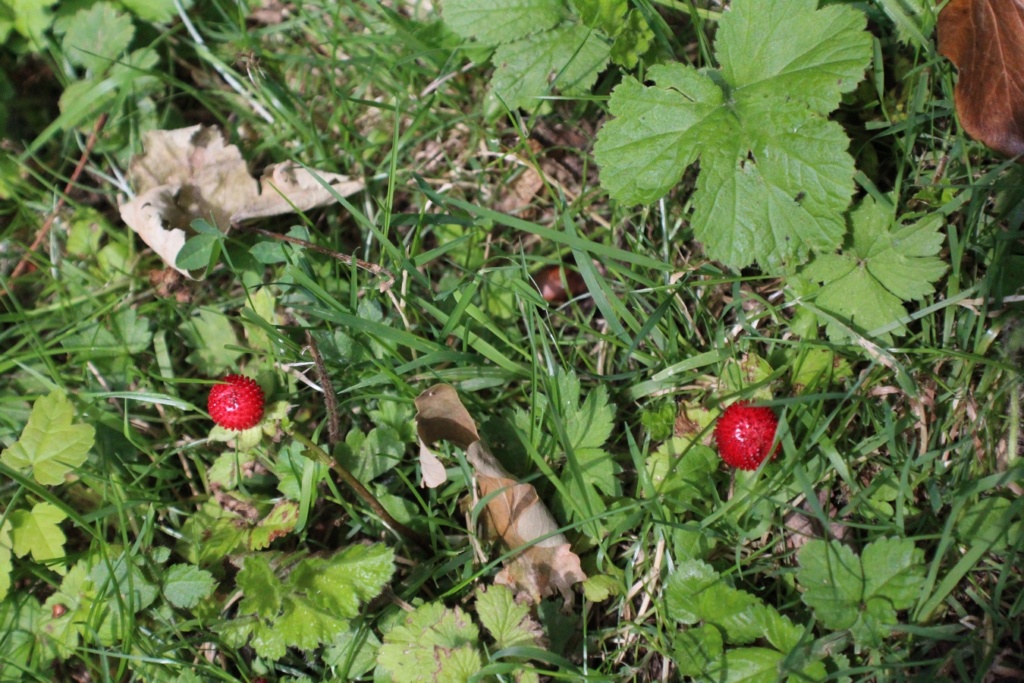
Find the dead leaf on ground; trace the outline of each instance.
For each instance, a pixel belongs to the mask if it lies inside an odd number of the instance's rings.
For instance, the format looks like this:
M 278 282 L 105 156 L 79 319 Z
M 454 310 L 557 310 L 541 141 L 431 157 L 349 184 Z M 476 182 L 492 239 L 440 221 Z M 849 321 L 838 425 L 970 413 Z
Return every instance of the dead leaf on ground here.
M 558 531 L 559 525 L 531 485 L 518 482 L 504 469 L 478 435 L 474 421 L 459 399 L 456 391 L 451 385 L 435 385 L 416 398 L 417 414 L 416 420 L 421 442 L 421 464 L 424 450 L 436 440 L 447 440 L 465 449 L 467 461 L 472 465 L 480 495 L 486 502 L 482 518 L 485 528 L 512 550 L 524 548 L 496 577 L 496 583 L 509 586 L 521 597 L 527 596 L 536 603 L 557 591 L 569 606 L 573 601 L 572 585 L 587 580 L 577 555 L 573 553 L 566 537 Z
M 304 211 L 335 202 L 334 195 L 317 180 L 318 176 L 344 198 L 361 190 L 364 185 L 343 175 L 324 172 L 312 173 L 290 161 L 266 167 L 260 181 L 251 176 L 238 148 L 226 143 L 220 131 L 213 127 L 194 126 L 170 131 L 149 131 L 143 135 L 144 154 L 134 157 L 129 165 L 128 178 L 137 191 L 136 197 L 120 206 L 121 218 L 171 267 L 191 278 L 189 273 L 176 267 L 176 259 L 188 236 L 189 223 L 203 217 L 225 232 L 235 222 L 298 211 Z
M 969 134 L 992 149 L 1010 156 L 1024 155 L 1024 0 L 952 0 L 938 16 L 939 52 L 953 63 L 960 73 L 955 90 L 955 103 L 962 125 Z

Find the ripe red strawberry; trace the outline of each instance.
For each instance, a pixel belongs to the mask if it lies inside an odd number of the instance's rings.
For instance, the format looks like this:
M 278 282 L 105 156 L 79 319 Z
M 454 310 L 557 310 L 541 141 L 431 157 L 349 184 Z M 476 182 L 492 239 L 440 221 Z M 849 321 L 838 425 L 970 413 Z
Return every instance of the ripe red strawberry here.
M 715 437 L 721 458 L 729 465 L 744 470 L 756 470 L 767 457 L 774 457 L 778 449 L 772 447 L 778 423 L 776 415 L 770 408 L 749 406 L 749 401 L 739 401 L 727 407 L 718 420 L 715 430 Z
M 264 409 L 264 394 L 261 388 L 253 379 L 241 375 L 229 374 L 221 382 L 211 388 L 208 401 L 208 411 L 216 424 L 227 429 L 237 431 L 248 429 L 257 425 L 262 418 Z

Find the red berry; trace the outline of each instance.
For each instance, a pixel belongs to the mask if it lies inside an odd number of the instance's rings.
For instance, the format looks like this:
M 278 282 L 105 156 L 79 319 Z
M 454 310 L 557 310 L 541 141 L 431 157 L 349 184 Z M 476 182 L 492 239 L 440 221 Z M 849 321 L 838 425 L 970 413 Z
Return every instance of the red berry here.
M 264 405 L 264 394 L 261 388 L 253 379 L 240 375 L 230 374 L 211 389 L 208 402 L 208 410 L 214 422 L 224 428 L 236 431 L 248 429 L 257 425 L 262 420 Z
M 749 401 L 739 401 L 727 407 L 718 420 L 715 430 L 715 437 L 721 458 L 729 465 L 744 470 L 756 470 L 767 457 L 774 457 L 778 449 L 772 447 L 778 423 L 776 415 L 770 408 L 749 406 Z

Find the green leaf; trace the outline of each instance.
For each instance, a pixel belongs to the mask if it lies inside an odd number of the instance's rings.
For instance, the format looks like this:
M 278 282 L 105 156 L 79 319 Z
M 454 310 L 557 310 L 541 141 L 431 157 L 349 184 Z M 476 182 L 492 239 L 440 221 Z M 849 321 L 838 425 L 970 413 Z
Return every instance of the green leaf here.
M 602 31 L 610 35 L 615 35 L 622 27 L 622 21 L 628 9 L 628 0 L 572 0 L 582 22 L 587 26 Z
M 66 537 L 60 527 L 60 523 L 67 517 L 64 512 L 47 502 L 42 502 L 35 505 L 30 512 L 26 510 L 14 510 L 9 515 L 12 528 L 13 549 L 16 556 L 23 557 L 30 552 L 34 560 L 42 563 L 65 556 L 64 547 Z M 63 574 L 63 568 L 57 565 L 51 565 L 53 569 Z
M 179 564 L 169 567 L 163 577 L 163 593 L 169 603 L 175 607 L 187 609 L 193 608 L 212 593 L 216 584 L 211 573 L 193 565 L 185 564 Z
M 0 461 L 12 468 L 24 471 L 30 469 L 36 481 L 43 485 L 54 486 L 63 483 L 65 475 L 85 462 L 87 455 L 95 441 L 95 429 L 88 425 L 72 425 L 74 409 L 63 393 L 56 391 L 47 396 L 37 399 L 33 405 L 32 412 L 19 440 L 0 454 Z
M 390 672 L 396 681 L 433 681 L 440 683 L 466 681 L 483 666 L 477 647 L 479 633 L 477 627 L 459 607 L 448 609 L 436 602 L 420 606 L 386 634 L 378 656 L 378 665 Z
M 324 664 L 336 669 L 337 680 L 354 680 L 365 674 L 374 668 L 381 642 L 372 631 L 365 628 L 343 630 L 335 634 L 329 646 L 325 648 L 323 655 Z
M 65 56 L 73 63 L 83 66 L 95 74 L 104 71 L 127 49 L 134 35 L 134 29 L 130 16 L 116 10 L 112 4 L 105 2 L 98 2 L 89 8 L 78 11 L 68 25 L 62 44 Z
M 289 589 L 304 593 L 311 602 L 335 615 L 347 619 L 353 618 L 359 614 L 359 604 L 377 596 L 394 573 L 394 552 L 380 543 L 368 546 L 358 545 L 352 546 L 328 558 L 306 558 L 291 573 L 288 580 Z
M 503 585 L 494 585 L 478 593 L 476 601 L 476 608 L 480 621 L 494 639 L 496 649 L 521 646 L 526 647 L 539 647 L 543 637 L 541 626 L 530 616 L 530 608 L 526 605 L 517 603 L 511 590 Z
M 749 648 L 737 648 L 725 650 L 718 666 L 712 672 L 711 678 L 718 683 L 777 683 L 779 666 L 785 655 L 777 651 L 765 648 L 753 647 Z
M 13 569 L 12 554 L 13 543 L 11 537 L 11 523 L 9 518 L 4 520 L 0 526 L 0 601 L 6 598 L 11 584 L 11 579 L 10 574 Z
M 228 318 L 218 311 L 207 309 L 200 309 L 198 313 L 182 324 L 179 329 L 193 350 L 187 358 L 188 362 L 195 366 L 199 373 L 209 376 L 215 376 L 236 366 L 243 352 L 227 347 L 239 345 L 239 340 Z
M 848 141 L 841 127 L 823 117 L 839 103 L 840 94 L 854 89 L 871 57 L 871 41 L 863 14 L 849 7 L 831 6 L 816 10 L 817 0 L 736 0 L 721 18 L 715 47 L 720 70 L 698 70 L 678 64 L 652 66 L 647 75 L 655 84 L 648 87 L 628 77 L 613 92 L 608 105 L 615 118 L 600 130 L 594 154 L 601 168 L 601 183 L 615 199 L 630 204 L 655 202 L 679 182 L 685 169 L 700 158 L 701 170 L 693 200 L 693 230 L 710 256 L 738 268 L 756 261 L 775 270 L 806 260 L 809 251 L 827 251 L 837 246 L 845 228 L 839 218 L 852 197 L 854 164 L 846 149 Z
M 629 69 L 635 68 L 641 56 L 647 52 L 653 42 L 655 35 L 643 14 L 637 10 L 631 10 L 628 15 L 624 24 L 615 37 L 611 50 L 610 57 L 613 62 Z
M 277 502 L 274 507 L 256 526 L 251 529 L 249 544 L 250 550 L 260 550 L 265 548 L 276 539 L 287 534 L 293 530 L 298 522 L 299 512 L 298 503 L 287 500 Z
M 673 652 L 672 657 L 682 675 L 687 676 L 699 676 L 708 671 L 711 667 L 722 655 L 724 648 L 724 642 L 720 631 L 714 626 L 707 625 L 677 631 L 673 640 Z
M 178 253 L 175 262 L 176 267 L 185 270 L 199 270 L 207 268 L 213 259 L 215 249 L 219 248 L 222 238 L 206 234 L 199 234 L 189 237 Z
M 924 580 L 923 553 L 908 539 L 882 538 L 866 546 L 860 558 L 849 548 L 835 541 L 810 540 L 799 552 L 798 582 L 806 589 L 801 599 L 815 611 L 816 616 L 827 629 L 838 630 L 849 629 L 859 647 L 877 647 L 897 622 L 896 611 L 909 608 L 916 600 Z
M 645 460 L 646 469 L 654 487 L 654 494 L 663 498 L 667 504 L 681 511 L 687 510 L 693 502 L 708 498 L 714 485 L 712 474 L 719 468 L 720 462 L 718 457 L 712 449 L 703 445 L 694 445 L 690 439 L 683 437 L 675 437 L 664 443 Z
M 668 579 L 665 590 L 666 603 L 670 617 L 685 624 L 696 624 L 702 622 L 716 626 L 724 632 L 727 641 L 734 644 L 744 644 L 765 637 L 782 650 L 787 651 L 799 641 L 802 631 L 789 620 L 751 594 L 728 585 L 708 564 L 698 560 L 689 560 L 679 564 L 675 573 Z
M 608 44 L 586 26 L 578 24 L 563 26 L 514 42 L 501 45 L 494 54 L 493 61 L 497 66 L 493 76 L 492 87 L 496 96 L 510 109 L 522 108 L 533 112 L 543 103 L 542 99 L 554 90 L 568 96 L 586 94 L 607 65 L 610 52 Z
M 935 214 L 909 225 L 893 225 L 892 210 L 877 203 L 869 196 L 850 215 L 851 235 L 841 253 L 820 255 L 801 272 L 803 276 L 823 284 L 813 301 L 818 307 L 866 333 L 894 323 L 907 314 L 902 302 L 906 300 L 921 299 L 934 291 L 933 283 L 945 272 L 947 265 L 937 256 L 943 241 L 941 217 Z M 843 328 L 830 322 L 827 327 L 829 336 L 839 342 L 849 336 Z M 902 322 L 892 332 L 901 335 L 907 331 Z M 891 343 L 892 334 L 887 332 L 880 335 L 880 339 Z
M 20 34 L 29 40 L 37 51 L 43 48 L 45 30 L 50 28 L 52 21 L 52 15 L 50 8 L 54 5 L 56 0 L 5 0 L 5 4 L 13 13 L 13 28 Z
M 551 29 L 568 16 L 567 8 L 561 0 L 446 0 L 443 6 L 444 21 L 454 32 L 464 38 L 473 38 L 484 44 L 491 45 L 522 39 L 536 32 Z
M 238 588 L 242 590 L 245 596 L 239 606 L 239 613 L 244 614 L 255 614 L 264 619 L 273 619 L 279 614 L 282 604 L 283 586 L 271 568 L 265 554 L 247 556 L 237 577 Z

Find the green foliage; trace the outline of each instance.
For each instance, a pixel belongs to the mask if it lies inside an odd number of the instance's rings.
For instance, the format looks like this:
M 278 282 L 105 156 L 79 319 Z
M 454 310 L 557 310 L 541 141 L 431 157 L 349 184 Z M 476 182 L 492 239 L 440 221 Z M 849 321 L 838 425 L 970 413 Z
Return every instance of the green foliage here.
M 11 468 L 31 474 L 39 484 L 51 486 L 63 483 L 66 475 L 84 463 L 94 443 L 95 429 L 88 424 L 72 424 L 75 409 L 62 392 L 56 391 L 37 399 L 33 405 L 32 412 L 19 440 L 13 445 L 0 452 L 0 461 Z
M 805 590 L 801 599 L 815 611 L 815 615 L 825 628 L 833 630 L 849 630 L 859 648 L 876 648 L 899 622 L 896 612 L 907 609 L 918 601 L 924 581 L 923 553 L 909 539 L 881 538 L 866 545 L 861 556 L 857 556 L 850 548 L 835 541 L 828 542 L 817 540 L 810 541 L 800 550 L 798 580 Z
M 386 633 L 378 657 L 378 665 L 387 671 L 396 683 L 419 681 L 466 681 L 483 666 L 478 648 L 479 629 L 458 606 L 448 609 L 440 602 L 431 602 L 420 606 Z
M 381 544 L 352 546 L 329 557 L 306 558 L 300 561 L 282 581 L 272 566 L 272 556 L 257 554 L 246 557 L 238 577 L 238 585 L 245 596 L 239 606 L 239 617 L 223 625 L 224 640 L 236 648 L 249 643 L 261 657 L 280 659 L 288 646 L 308 650 L 333 641 L 335 634 L 348 628 L 347 621 L 358 616 L 361 604 L 379 594 L 394 572 L 394 552 Z
M 666 607 L 670 617 L 682 624 L 695 627 L 676 632 L 673 659 L 682 672 L 701 681 L 774 681 L 779 672 L 779 665 L 801 642 L 804 630 L 774 608 L 746 592 L 732 587 L 708 564 L 694 559 L 680 564 L 667 581 L 665 592 Z M 826 674 L 822 661 L 810 661 L 791 673 L 820 679 Z M 763 638 L 775 648 L 753 647 L 725 647 L 732 645 L 747 645 Z
M 511 4 L 497 0 L 450 0 L 444 4 L 444 18 L 448 27 L 461 37 L 495 49 L 491 60 L 496 66 L 491 83 L 493 94 L 508 108 L 535 111 L 541 107 L 543 98 L 556 91 L 564 95 L 585 95 L 613 57 L 617 63 L 632 67 L 649 46 L 653 35 L 642 16 L 632 11 L 627 22 L 623 20 L 627 7 L 625 0 L 590 0 L 573 2 L 578 15 L 562 0 L 518 0 Z
M 101 72 L 121 57 L 130 44 L 134 35 L 134 29 L 130 16 L 120 12 L 111 3 L 99 2 L 55 23 L 55 33 L 63 33 L 62 48 L 66 57 L 73 63 L 84 68 L 91 73 Z
M 892 332 L 883 332 L 877 337 L 887 343 L 891 342 L 892 334 L 903 335 L 907 329 L 901 320 L 907 313 L 902 302 L 921 299 L 934 292 L 934 283 L 947 271 L 947 265 L 937 256 L 945 239 L 941 231 L 944 221 L 942 215 L 934 214 L 908 225 L 894 225 L 893 209 L 879 204 L 869 196 L 850 213 L 850 232 L 843 250 L 837 254 L 820 254 L 801 271 L 802 276 L 822 284 L 813 299 L 815 304 L 841 321 L 844 325 L 828 321 L 827 332 L 832 339 L 840 341 L 850 338 L 849 325 L 864 334 L 892 326 Z
M 816 9 L 817 0 L 788 0 L 766 3 L 755 0 L 737 0 L 720 20 L 715 46 L 719 68 L 699 70 L 679 64 L 656 65 L 647 72 L 653 87 L 628 76 L 614 91 L 608 105 L 615 118 L 601 129 L 595 149 L 603 185 L 616 200 L 632 204 L 655 202 L 678 183 L 685 169 L 699 160 L 701 170 L 693 200 L 692 228 L 710 257 L 737 268 L 757 262 L 774 273 L 805 261 L 810 252 L 829 252 L 839 244 L 845 229 L 841 217 L 852 197 L 854 164 L 846 149 L 849 142 L 841 126 L 824 118 L 839 104 L 840 95 L 855 88 L 871 58 L 871 43 L 863 15 L 850 7 L 832 6 Z
M 49 503 L 42 502 L 34 505 L 31 511 L 22 509 L 11 511 L 9 516 L 14 555 L 22 558 L 30 553 L 34 561 L 50 565 L 49 561 L 64 557 L 64 545 L 67 539 L 60 527 L 60 523 L 67 518 L 65 513 Z M 53 563 L 52 568 L 59 573 L 64 574 L 64 568 Z
M 386 633 L 378 655 L 378 675 L 384 672 L 396 683 L 419 681 L 467 681 L 483 667 L 484 659 L 481 652 L 480 629 L 460 607 L 446 608 L 441 602 L 431 602 L 419 606 Z M 497 650 L 516 647 L 537 647 L 542 637 L 540 625 L 531 617 L 529 607 L 516 602 L 510 590 L 506 586 L 495 585 L 476 593 L 476 611 L 481 623 L 494 640 L 493 648 Z M 520 663 L 516 670 L 523 670 Z

